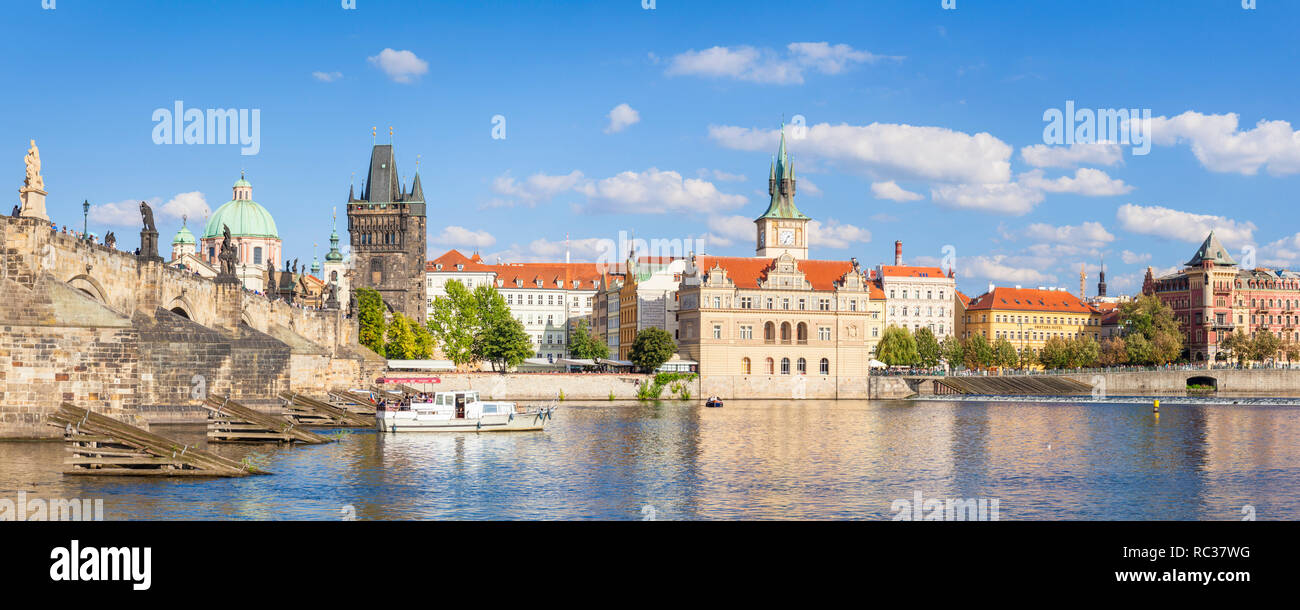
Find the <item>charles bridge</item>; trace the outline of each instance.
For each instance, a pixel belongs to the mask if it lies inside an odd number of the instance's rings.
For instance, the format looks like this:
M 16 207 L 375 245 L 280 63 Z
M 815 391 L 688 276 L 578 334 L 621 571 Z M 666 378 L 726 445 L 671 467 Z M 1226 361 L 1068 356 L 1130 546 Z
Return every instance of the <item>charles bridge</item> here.
M 201 402 L 208 392 L 222 394 L 254 407 L 273 408 L 278 394 L 287 390 L 320 397 L 334 387 L 354 387 L 384 371 L 386 361 L 357 344 L 357 324 L 339 308 L 310 310 L 248 291 L 238 283 L 203 278 L 183 269 L 169 267 L 145 249 L 139 256 L 56 232 L 47 220 L 0 216 L 0 328 L 0 438 L 54 437 L 60 433 L 42 422 L 63 400 L 130 423 L 202 420 Z

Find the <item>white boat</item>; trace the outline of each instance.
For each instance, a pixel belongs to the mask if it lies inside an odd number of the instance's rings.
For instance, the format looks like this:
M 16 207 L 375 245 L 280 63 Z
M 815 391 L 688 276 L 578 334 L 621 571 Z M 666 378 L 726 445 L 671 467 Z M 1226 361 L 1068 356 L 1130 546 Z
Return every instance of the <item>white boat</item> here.
M 450 391 L 436 393 L 432 401 L 412 399 L 409 405 L 389 405 L 377 407 L 376 414 L 377 429 L 382 432 L 485 432 L 542 430 L 552 418 L 556 406 L 552 406 L 521 410 L 513 402 L 498 402 L 480 401 L 477 391 Z

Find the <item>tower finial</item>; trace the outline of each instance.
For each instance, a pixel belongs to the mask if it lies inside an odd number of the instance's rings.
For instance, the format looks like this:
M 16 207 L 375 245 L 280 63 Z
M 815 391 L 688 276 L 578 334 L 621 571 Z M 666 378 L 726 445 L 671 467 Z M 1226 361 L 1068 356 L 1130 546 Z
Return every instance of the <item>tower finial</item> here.
M 377 143 L 377 126 L 372 126 L 372 145 Z

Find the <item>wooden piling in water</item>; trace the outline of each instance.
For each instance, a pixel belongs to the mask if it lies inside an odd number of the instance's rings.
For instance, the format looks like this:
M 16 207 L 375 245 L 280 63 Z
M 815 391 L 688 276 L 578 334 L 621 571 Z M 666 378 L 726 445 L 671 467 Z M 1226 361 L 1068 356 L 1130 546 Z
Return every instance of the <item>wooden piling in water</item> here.
M 326 427 L 372 427 L 375 423 L 373 416 L 369 417 L 354 413 L 344 408 L 297 393 L 290 391 L 280 392 L 280 397 L 284 402 L 285 414 L 286 418 L 301 426 Z
M 371 401 L 369 396 L 361 395 L 345 390 L 334 390 L 329 393 L 331 399 L 331 403 L 356 414 L 373 417 L 375 415 L 376 407 L 375 403 Z
M 208 442 L 223 443 L 290 443 L 319 444 L 330 442 L 329 438 L 312 432 L 281 416 L 261 412 L 242 405 L 226 397 L 211 394 L 202 405 L 209 410 L 208 431 Z
M 271 474 L 256 467 L 238 462 L 146 431 L 136 427 L 67 403 L 62 403 L 59 409 L 47 419 L 50 425 L 64 427 L 66 448 L 69 454 L 62 473 L 66 475 L 122 476 L 166 476 L 241 477 L 254 474 Z

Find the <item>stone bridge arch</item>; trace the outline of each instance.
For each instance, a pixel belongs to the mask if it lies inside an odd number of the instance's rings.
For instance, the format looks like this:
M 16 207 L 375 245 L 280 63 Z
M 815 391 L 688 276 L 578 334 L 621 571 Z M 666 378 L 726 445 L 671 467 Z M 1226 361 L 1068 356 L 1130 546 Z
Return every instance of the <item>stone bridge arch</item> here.
M 86 274 L 79 274 L 67 280 L 67 284 L 81 291 L 102 304 L 109 305 L 110 303 L 107 292 L 99 282 L 92 277 Z
M 1207 386 L 1217 391 L 1219 388 L 1219 384 L 1217 378 L 1207 375 L 1199 375 L 1197 376 L 1192 376 L 1187 378 L 1186 383 L 1189 386 Z
M 196 323 L 203 324 L 201 311 L 196 307 L 183 295 L 179 295 L 165 302 L 163 308 L 168 310 L 172 313 L 190 320 Z

